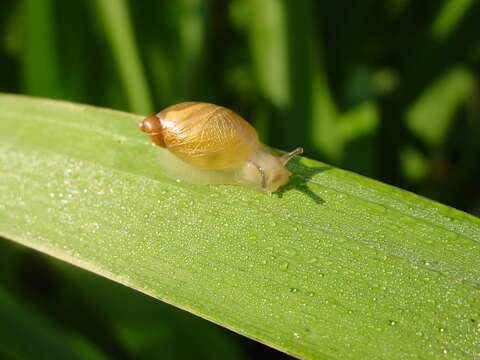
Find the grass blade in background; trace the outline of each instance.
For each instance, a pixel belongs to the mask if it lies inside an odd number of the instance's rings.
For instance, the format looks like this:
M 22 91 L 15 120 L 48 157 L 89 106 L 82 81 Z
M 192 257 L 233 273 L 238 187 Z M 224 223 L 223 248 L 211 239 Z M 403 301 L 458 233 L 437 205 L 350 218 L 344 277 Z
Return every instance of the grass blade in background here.
M 440 79 L 435 79 L 427 89 L 418 97 L 416 101 L 408 110 L 406 118 L 407 125 L 411 131 L 428 145 L 434 148 L 439 146 L 445 142 L 448 137 L 448 132 L 452 127 L 452 123 L 455 119 L 455 114 L 462 105 L 466 105 L 473 96 L 475 88 L 474 76 L 468 68 L 456 67 L 443 74 Z
M 317 47 L 313 52 L 313 65 L 314 69 L 313 73 L 312 96 L 312 116 L 310 136 L 310 140 L 313 144 L 316 150 L 332 162 L 338 162 L 341 157 L 343 146 L 341 133 L 337 125 L 338 110 L 329 87 L 322 50 Z
M 273 0 L 268 0 L 260 2 L 254 0 L 250 0 L 246 4 L 248 11 L 248 17 L 249 21 L 248 28 L 250 47 L 253 64 L 259 85 L 264 94 L 277 108 L 286 109 L 290 103 L 288 63 L 288 41 L 286 31 L 286 6 L 281 2 Z
M 140 116 L 74 104 L 7 95 L 0 97 L 0 194 L 0 235 L 100 274 L 299 357 L 327 359 L 377 359 L 434 358 L 470 359 L 480 352 L 478 341 L 480 314 L 480 220 L 467 214 L 387 185 L 304 158 L 293 161 L 290 167 L 295 175 L 287 187 L 272 196 L 237 186 L 196 186 L 179 183 L 165 176 L 157 164 L 157 150 L 136 127 Z
M 174 83 L 180 88 L 178 91 L 183 99 L 190 99 L 189 94 L 192 94 L 192 89 L 198 86 L 197 81 L 197 73 L 199 69 L 199 65 L 203 55 L 205 44 L 205 31 L 207 16 L 207 7 L 211 6 L 210 1 L 200 0 L 181 0 L 174 3 L 170 3 L 170 6 L 174 4 L 177 9 L 178 14 L 176 20 L 178 25 L 176 27 L 179 32 L 179 55 L 180 63 L 176 71 L 178 71 L 178 78 Z M 201 81 L 202 84 L 206 81 Z
M 23 48 L 22 60 L 24 78 L 23 79 L 24 86 L 26 94 L 41 96 L 59 98 L 61 97 L 62 91 L 59 71 L 60 67 L 57 58 L 58 54 L 55 36 L 55 18 L 53 12 L 53 1 L 49 0 L 25 0 L 23 3 Z
M 460 21 L 465 14 L 472 6 L 474 2 L 473 0 L 444 0 L 443 5 L 435 18 L 434 22 L 432 23 L 431 30 L 432 35 L 438 40 L 443 40 L 447 37 L 453 32 Z
M 331 162 L 345 164 L 352 168 L 359 168 L 365 173 L 373 173 L 373 143 L 365 144 L 355 152 L 355 159 L 346 159 L 347 147 L 352 144 L 357 147 L 362 140 L 375 134 L 379 123 L 379 112 L 376 104 L 369 98 L 342 112 L 337 107 L 329 81 L 322 46 L 322 40 L 318 30 L 315 26 L 314 12 L 318 9 L 314 1 L 306 1 L 293 5 L 287 2 L 269 1 L 258 2 L 252 1 L 244 3 L 246 7 L 244 18 L 250 46 L 251 58 L 261 93 L 268 99 L 277 112 L 270 116 L 276 120 L 271 126 L 274 134 L 272 138 L 286 146 L 293 147 L 301 143 L 309 153 L 315 151 Z
M 107 39 L 111 45 L 118 68 L 125 92 L 129 101 L 131 110 L 137 113 L 148 115 L 154 112 L 152 100 L 148 89 L 148 85 L 135 41 L 135 37 L 126 1 L 122 0 L 111 1 L 107 0 L 96 0 L 95 3 L 98 10 L 99 18 L 104 25 Z
M 276 121 L 261 127 L 268 128 L 272 133 L 272 139 L 289 147 L 302 146 L 308 147 L 302 135 L 303 125 L 299 120 L 305 107 L 299 108 L 297 114 L 292 118 L 292 109 L 295 105 L 294 96 L 290 88 L 291 72 L 291 55 L 289 51 L 289 41 L 288 34 L 289 30 L 287 17 L 288 7 L 286 3 L 273 0 L 260 1 L 250 0 L 236 5 L 237 9 L 242 6 L 244 29 L 248 37 L 250 55 L 254 74 L 260 93 L 269 101 L 271 117 Z M 298 68 L 300 72 L 304 69 Z

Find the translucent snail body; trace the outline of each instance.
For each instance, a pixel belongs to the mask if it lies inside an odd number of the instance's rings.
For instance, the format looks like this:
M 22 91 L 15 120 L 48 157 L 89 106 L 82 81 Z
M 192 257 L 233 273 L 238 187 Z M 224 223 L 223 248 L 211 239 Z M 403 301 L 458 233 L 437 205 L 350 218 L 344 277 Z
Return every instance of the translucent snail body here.
M 256 130 L 238 114 L 226 108 L 212 104 L 199 102 L 186 102 L 171 106 L 153 116 L 146 117 L 139 125 L 141 131 L 146 132 L 155 144 L 167 149 L 172 156 L 163 153 L 163 162 L 166 169 L 175 176 L 187 182 L 203 184 L 238 184 L 272 193 L 281 186 L 287 183 L 291 174 L 285 167 L 286 163 L 295 155 L 302 153 L 302 149 L 298 148 L 290 153 L 278 157 L 259 141 Z

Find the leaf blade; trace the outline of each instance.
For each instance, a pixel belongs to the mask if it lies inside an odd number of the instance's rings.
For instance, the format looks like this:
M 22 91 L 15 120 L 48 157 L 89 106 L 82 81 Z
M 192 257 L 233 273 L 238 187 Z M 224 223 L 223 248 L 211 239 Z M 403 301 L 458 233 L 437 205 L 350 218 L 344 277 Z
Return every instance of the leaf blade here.
M 480 268 L 477 260 L 480 253 L 480 222 L 477 218 L 399 189 L 307 159 L 296 160 L 290 165 L 295 175 L 286 189 L 271 197 L 255 191 L 233 186 L 196 186 L 179 183 L 163 175 L 156 161 L 157 151 L 137 129 L 138 116 L 80 105 L 3 94 L 0 98 L 0 170 L 5 176 L 0 177 L 0 234 L 9 238 L 105 276 L 289 353 L 306 358 L 397 358 L 417 356 L 439 357 L 444 351 L 461 358 L 479 351 L 475 343 L 476 329 L 471 319 L 479 319 Z

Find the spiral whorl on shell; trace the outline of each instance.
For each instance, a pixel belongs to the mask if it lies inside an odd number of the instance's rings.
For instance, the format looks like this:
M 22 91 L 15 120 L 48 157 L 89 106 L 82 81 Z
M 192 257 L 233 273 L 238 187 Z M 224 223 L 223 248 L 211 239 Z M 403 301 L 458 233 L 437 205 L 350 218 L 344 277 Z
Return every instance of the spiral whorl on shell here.
M 156 144 L 165 148 L 186 162 L 197 167 L 207 169 L 226 169 L 233 168 L 250 158 L 260 145 L 255 129 L 239 115 L 227 108 L 207 103 L 197 102 L 185 102 L 168 107 L 154 116 L 158 119 L 158 126 L 149 124 L 152 117 L 146 118 L 140 125 L 141 130 L 147 132 Z

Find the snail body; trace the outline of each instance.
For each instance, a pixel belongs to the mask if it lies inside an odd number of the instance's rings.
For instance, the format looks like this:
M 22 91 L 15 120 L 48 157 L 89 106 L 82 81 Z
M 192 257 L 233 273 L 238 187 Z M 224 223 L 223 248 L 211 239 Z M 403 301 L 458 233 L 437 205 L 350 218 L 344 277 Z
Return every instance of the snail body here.
M 226 183 L 239 184 L 271 193 L 277 190 L 281 186 L 287 183 L 291 174 L 284 165 L 293 157 L 303 151 L 301 148 L 279 157 L 259 141 L 257 131 L 239 115 L 233 111 L 224 107 L 202 102 L 185 102 L 168 107 L 157 114 L 146 118 L 139 124 L 140 130 L 146 132 L 155 144 L 168 150 L 175 157 L 188 165 L 185 171 L 184 180 L 193 182 L 195 172 L 203 179 L 200 183 Z M 183 166 L 178 161 L 175 167 Z

